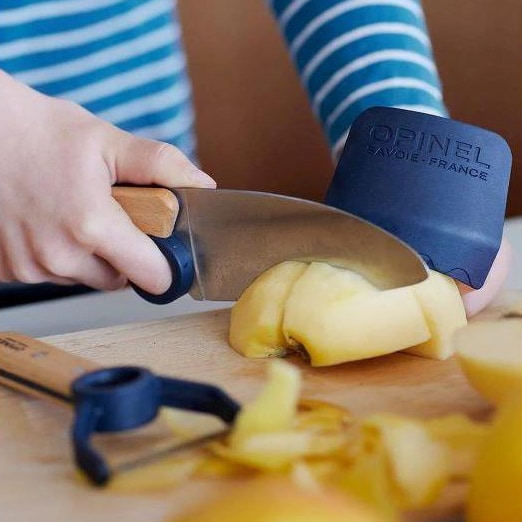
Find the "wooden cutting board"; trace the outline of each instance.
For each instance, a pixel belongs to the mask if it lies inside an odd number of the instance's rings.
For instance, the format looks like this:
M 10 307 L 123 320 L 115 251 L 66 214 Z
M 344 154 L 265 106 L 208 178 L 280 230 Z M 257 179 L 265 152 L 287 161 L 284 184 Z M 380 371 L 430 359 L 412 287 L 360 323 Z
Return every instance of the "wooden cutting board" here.
M 0 387 L 0 522 L 109 522 L 117 519 L 127 522 L 160 522 L 169 514 L 181 513 L 191 505 L 226 486 L 216 481 L 196 481 L 172 491 L 132 495 L 93 489 L 76 478 L 69 452 L 68 429 L 71 422 L 71 412 L 66 408 Z M 253 397 L 263 383 L 267 361 L 243 359 L 227 346 L 229 310 L 173 318 L 151 323 L 129 325 L 51 337 L 45 341 L 105 365 L 134 364 L 146 366 L 159 373 L 214 383 L 224 388 L 240 401 L 247 401 Z M 395 354 L 382 358 L 323 369 L 313 369 L 294 358 L 304 375 L 304 397 L 325 399 L 346 406 L 358 415 L 384 411 L 427 417 L 462 411 L 475 418 L 483 418 L 490 414 L 488 406 L 467 384 L 455 360 L 437 362 L 403 354 Z M 448 492 L 440 511 L 423 513 L 410 519 L 419 521 L 445 520 L 456 512 L 457 490 Z M 522 294 L 510 293 L 478 318 L 498 317 L 504 306 L 515 302 L 522 303 Z

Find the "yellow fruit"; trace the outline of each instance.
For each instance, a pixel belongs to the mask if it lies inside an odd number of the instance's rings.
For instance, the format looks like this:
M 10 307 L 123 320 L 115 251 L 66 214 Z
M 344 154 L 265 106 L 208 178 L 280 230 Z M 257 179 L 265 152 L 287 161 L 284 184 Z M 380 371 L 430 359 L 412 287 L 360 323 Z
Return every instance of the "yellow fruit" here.
M 401 506 L 405 509 L 417 509 L 428 505 L 434 501 L 447 481 L 449 476 L 448 450 L 433 438 L 423 424 L 419 421 L 391 414 L 377 414 L 366 419 L 363 425 L 367 428 L 377 430 L 384 446 L 390 466 L 393 479 L 400 493 Z
M 160 418 L 163 423 L 167 427 L 178 437 L 182 440 L 192 439 L 222 430 L 224 426 L 223 421 L 212 415 L 173 408 L 162 408 Z
M 236 445 L 254 435 L 284 431 L 291 428 L 296 416 L 301 387 L 301 377 L 298 369 L 289 363 L 279 360 L 273 360 L 268 368 L 268 381 L 254 401 L 243 406 L 235 422 L 231 438 L 231 444 Z
M 341 430 L 345 430 L 352 422 L 352 415 L 345 408 L 321 400 L 311 399 L 301 399 L 298 404 L 298 416 L 296 420 L 296 425 L 298 429 L 316 429 L 316 428 L 332 430 L 336 431 Z
M 418 300 L 425 317 L 431 336 L 428 340 L 406 351 L 412 354 L 435 359 L 442 360 L 449 358 L 453 353 L 451 339 L 456 330 L 467 324 L 466 313 L 460 293 L 453 279 L 434 271 L 430 270 L 429 276 L 425 281 L 411 287 Z
M 281 432 L 253 435 L 239 443 L 226 445 L 217 443 L 211 446 L 212 451 L 221 458 L 259 470 L 272 471 L 287 469 L 294 462 L 312 453 L 313 437 L 311 433 L 293 431 Z
M 308 266 L 303 274 L 304 280 L 300 290 L 312 288 L 318 301 L 344 301 L 354 295 L 367 292 L 377 293 L 381 291 L 358 273 L 342 268 L 332 266 L 326 263 L 318 262 L 313 262 Z
M 475 468 L 473 472 L 467 510 L 467 522 L 522 522 L 522 393 L 517 393 L 505 398 L 498 411 L 490 431 L 486 437 Z
M 241 354 L 251 358 L 278 357 L 285 355 L 287 346 L 287 342 L 282 332 L 283 308 L 292 287 L 307 267 L 305 263 L 290 261 L 278 264 L 262 274 L 246 289 L 232 309 L 229 342 L 232 348 Z
M 268 381 L 254 401 L 244 406 L 236 419 L 232 432 L 226 444 L 215 444 L 213 448 L 214 452 L 225 459 L 262 469 L 277 469 L 288 466 L 290 462 L 300 457 L 310 449 L 312 435 L 307 433 L 298 433 L 291 430 L 296 418 L 301 383 L 299 371 L 289 363 L 279 360 L 275 360 L 268 366 Z
M 236 478 L 241 477 L 250 476 L 254 473 L 252 469 L 235 462 L 229 460 L 225 460 L 216 455 L 207 455 L 205 459 L 201 461 L 195 472 L 194 476 L 197 478 L 223 478 L 232 477 Z
M 298 370 L 287 362 L 276 360 L 269 365 L 269 375 L 268 382 L 253 402 L 244 406 L 235 423 L 232 433 L 227 442 L 212 444 L 211 449 L 215 455 L 235 463 L 262 470 L 274 470 L 287 469 L 298 460 L 307 457 L 332 456 L 344 450 L 348 440 L 346 429 L 350 420 L 350 414 L 342 408 L 319 401 L 310 400 L 299 402 L 300 386 L 300 375 Z
M 429 340 L 430 334 L 417 300 L 409 287 L 382 291 L 377 290 L 360 276 L 347 270 L 335 268 L 325 264 L 313 263 L 295 283 L 286 302 L 283 323 L 283 330 L 287 339 L 303 346 L 310 357 L 312 366 L 324 366 L 373 357 L 397 351 Z
M 378 516 L 368 507 L 359 501 L 330 491 L 318 491 L 301 488 L 287 480 L 273 478 L 255 479 L 234 488 L 227 494 L 223 494 L 212 501 L 171 522 L 333 522 L 389 522 L 389 519 Z
M 443 417 L 435 418 L 425 421 L 425 426 L 433 438 L 447 447 L 450 453 L 449 461 L 451 478 L 468 478 L 475 464 L 479 449 L 489 429 L 489 425 L 485 423 L 478 423 L 461 414 L 454 414 Z
M 276 265 L 256 279 L 240 298 L 232 310 L 229 342 L 235 350 L 248 357 L 282 357 L 291 349 L 307 351 L 313 366 L 324 366 L 368 358 L 403 350 L 413 354 L 442 360 L 448 358 L 453 352 L 450 340 L 455 330 L 466 324 L 466 315 L 459 291 L 452 279 L 431 270 L 427 280 L 417 285 L 403 288 L 381 291 L 360 275 L 352 271 L 318 262 L 308 264 L 292 261 Z
M 522 390 L 522 320 L 516 319 L 504 319 L 506 320 L 473 323 L 458 331 L 454 337 L 454 344 L 461 367 L 469 381 L 485 398 L 494 403 L 499 403 L 506 395 L 518 390 Z
M 386 519 L 399 521 L 398 508 L 388 470 L 389 465 L 387 456 L 381 444 L 377 444 L 375 448 L 360 453 L 353 463 L 337 473 L 334 483 L 339 489 L 361 500 L 372 507 Z

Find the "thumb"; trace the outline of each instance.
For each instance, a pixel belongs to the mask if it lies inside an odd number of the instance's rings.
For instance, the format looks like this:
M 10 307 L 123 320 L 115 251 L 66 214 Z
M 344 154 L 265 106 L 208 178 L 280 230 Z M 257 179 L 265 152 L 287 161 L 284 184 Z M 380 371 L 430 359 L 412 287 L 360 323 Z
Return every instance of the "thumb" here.
M 216 183 L 212 178 L 199 169 L 177 148 L 169 144 L 137 137 L 129 133 L 114 128 L 112 143 L 112 153 L 113 179 L 115 183 L 130 183 L 138 185 L 158 185 L 168 187 L 189 187 L 216 188 Z

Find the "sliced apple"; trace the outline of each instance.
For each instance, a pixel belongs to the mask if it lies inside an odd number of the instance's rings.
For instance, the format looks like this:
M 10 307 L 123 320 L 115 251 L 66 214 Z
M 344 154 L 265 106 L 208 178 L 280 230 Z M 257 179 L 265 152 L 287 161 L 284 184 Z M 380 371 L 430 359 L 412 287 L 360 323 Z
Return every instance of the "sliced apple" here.
M 285 467 L 308 452 L 312 442 L 312 433 L 291 431 L 295 422 L 300 391 L 301 382 L 299 370 L 285 361 L 275 360 L 268 366 L 268 381 L 255 399 L 243 407 L 234 424 L 232 432 L 226 443 L 217 443 L 212 446 L 214 453 L 225 459 L 259 469 L 279 469 Z
M 431 334 L 431 338 L 416 346 L 408 349 L 408 353 L 439 360 L 444 360 L 453 355 L 453 349 L 451 339 L 456 330 L 467 324 L 466 313 L 460 293 L 453 279 L 430 269 L 428 278 L 424 281 L 411 287 L 420 304 Z
M 410 287 L 380 291 L 359 275 L 349 271 L 318 263 L 312 263 L 295 283 L 286 302 L 283 321 L 283 332 L 289 343 L 302 345 L 309 355 L 312 366 L 325 366 L 383 355 L 422 343 L 430 338 L 429 330 L 417 300 Z
M 365 419 L 364 426 L 368 429 L 377 430 L 384 445 L 390 466 L 394 482 L 400 493 L 401 506 L 405 509 L 417 509 L 428 505 L 436 498 L 449 477 L 449 454 L 447 448 L 432 437 L 427 429 L 420 421 L 390 414 L 377 414 Z
M 453 355 L 451 338 L 455 331 L 466 324 L 466 314 L 458 288 L 452 279 L 431 270 L 426 281 L 410 287 L 381 291 L 360 275 L 352 271 L 317 262 L 308 265 L 298 262 L 286 262 L 273 267 L 256 279 L 240 298 L 232 310 L 230 333 L 230 344 L 238 352 L 249 357 L 284 356 L 291 349 L 299 350 L 303 347 L 310 357 L 312 366 L 324 366 L 373 357 L 403 350 L 413 354 L 441 360 Z
M 235 422 L 230 441 L 232 445 L 238 445 L 252 436 L 267 433 L 284 431 L 291 428 L 295 420 L 301 388 L 301 377 L 298 369 L 289 363 L 279 360 L 275 360 L 268 366 L 268 380 L 256 399 L 243 407 Z
M 477 322 L 470 324 L 456 333 L 453 340 L 459 362 L 470 383 L 488 400 L 497 404 L 501 402 L 505 396 L 515 390 L 522 390 L 522 320 L 516 319 L 504 319 L 506 320 Z
M 300 262 L 289 261 L 278 264 L 262 274 L 246 289 L 232 309 L 229 336 L 229 342 L 232 348 L 241 354 L 251 358 L 278 357 L 285 355 L 288 344 L 282 332 L 283 308 L 292 287 L 295 282 L 305 270 L 308 265 Z
M 491 428 L 484 441 L 475 467 L 472 474 L 470 492 L 468 500 L 466 520 L 470 522 L 521 522 L 522 515 L 522 393 L 514 392 L 505 397 L 497 412 Z
M 489 425 L 485 423 L 481 423 L 474 421 L 462 414 L 453 414 L 443 417 L 432 418 L 425 422 L 426 427 L 433 438 L 446 446 L 450 454 L 450 472 L 451 478 L 460 479 L 467 479 L 475 465 L 479 449 L 483 443 L 484 439 L 489 431 Z
M 344 452 L 350 443 L 348 427 L 351 422 L 351 415 L 343 408 L 317 400 L 299 401 L 300 389 L 300 372 L 292 365 L 284 361 L 276 360 L 269 365 L 269 377 L 267 383 L 255 400 L 244 406 L 235 423 L 232 432 L 227 441 L 213 444 L 211 450 L 221 458 L 256 469 L 265 470 L 276 470 L 287 469 L 297 461 L 306 458 L 331 458 Z
M 326 263 L 318 262 L 313 262 L 308 265 L 303 275 L 305 278 L 301 289 L 313 289 L 315 299 L 307 300 L 310 305 L 315 305 L 315 300 L 334 302 L 339 301 L 343 302 L 357 294 L 369 292 L 376 293 L 380 292 L 380 290 L 359 274 L 353 271 L 333 266 Z
M 352 414 L 344 408 L 340 406 L 320 400 L 314 399 L 300 399 L 298 406 L 298 415 L 296 421 L 296 427 L 299 429 L 305 429 L 309 428 L 314 429 L 318 427 L 323 430 L 338 431 L 345 431 L 353 422 Z
M 275 471 L 288 469 L 293 462 L 298 461 L 309 455 L 312 449 L 313 433 L 293 431 L 289 430 L 269 433 L 254 434 L 240 441 L 227 444 L 216 443 L 210 447 L 214 454 L 226 460 L 247 466 L 260 471 Z
M 349 465 L 336 474 L 333 482 L 340 490 L 358 498 L 372 507 L 386 519 L 397 521 L 400 520 L 394 489 L 389 477 L 389 463 L 383 447 L 380 443 L 371 451 L 364 451 Z

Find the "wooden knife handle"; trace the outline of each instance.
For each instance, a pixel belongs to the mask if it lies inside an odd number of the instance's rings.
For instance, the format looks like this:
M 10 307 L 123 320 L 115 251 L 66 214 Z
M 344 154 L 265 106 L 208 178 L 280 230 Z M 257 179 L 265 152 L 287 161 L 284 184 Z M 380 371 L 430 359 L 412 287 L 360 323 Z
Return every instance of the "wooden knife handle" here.
M 70 400 L 71 395 L 70 386 L 75 379 L 84 373 L 100 369 L 99 365 L 81 357 L 70 354 L 58 348 L 35 339 L 15 332 L 0 333 L 0 383 L 12 388 L 37 396 L 65 401 Z
M 172 234 L 177 216 L 179 211 L 179 204 L 175 195 L 169 190 L 164 188 L 142 187 L 119 187 L 117 186 L 112 188 L 112 195 L 131 219 L 136 226 L 146 234 L 163 238 L 168 237 Z

